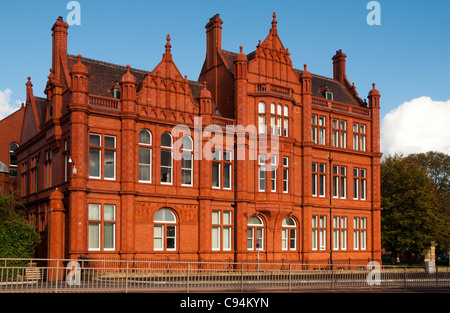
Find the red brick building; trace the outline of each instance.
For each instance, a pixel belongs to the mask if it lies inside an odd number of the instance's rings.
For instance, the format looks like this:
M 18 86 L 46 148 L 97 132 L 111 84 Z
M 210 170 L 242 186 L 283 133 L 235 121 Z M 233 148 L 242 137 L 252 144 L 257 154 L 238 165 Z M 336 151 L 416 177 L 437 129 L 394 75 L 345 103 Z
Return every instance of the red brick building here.
M 23 103 L 22 107 L 0 121 L 0 193 L 10 192 L 16 189 L 17 162 L 16 149 L 18 148 L 21 137 L 23 117 L 24 119 L 25 107 Z
M 346 56 L 340 49 L 332 58 L 333 78 L 310 74 L 305 64 L 301 70 L 295 68 L 277 33 L 277 23 L 275 13 L 268 36 L 249 54 L 226 51 L 221 46 L 222 21 L 217 14 L 206 25 L 206 58 L 198 81 L 189 80 L 179 72 L 172 57 L 169 35 L 161 61 L 153 70 L 141 70 L 67 54 L 68 25 L 59 17 L 52 29 L 53 43 L 52 64 L 45 91 L 47 99 L 34 98 L 31 81 L 27 82 L 27 101 L 18 156 L 18 185 L 33 222 L 43 238 L 37 256 L 53 258 L 141 258 L 255 261 L 258 255 L 262 262 L 282 262 L 366 264 L 370 259 L 381 262 L 380 207 L 380 187 L 379 94 L 374 85 L 368 96 L 368 103 L 362 100 L 345 75 Z M 239 125 L 249 130 L 254 125 L 257 135 L 279 140 L 279 150 L 270 149 L 247 133 L 226 134 L 226 127 Z M 225 135 L 212 151 L 209 146 L 208 125 L 216 125 Z M 176 125 L 185 125 L 192 135 L 177 136 L 173 131 Z M 212 153 L 212 158 L 199 157 L 198 150 Z M 238 157 L 239 150 L 248 157 Z

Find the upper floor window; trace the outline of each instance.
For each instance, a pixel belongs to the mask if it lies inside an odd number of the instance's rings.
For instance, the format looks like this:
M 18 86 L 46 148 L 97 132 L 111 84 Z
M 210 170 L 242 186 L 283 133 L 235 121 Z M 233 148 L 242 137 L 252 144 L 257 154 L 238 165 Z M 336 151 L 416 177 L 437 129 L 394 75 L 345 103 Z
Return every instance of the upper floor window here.
M 312 141 L 317 144 L 325 145 L 326 139 L 326 117 L 324 116 L 318 116 L 314 114 L 313 113 L 311 122 L 312 124 Z
M 328 91 L 325 91 L 325 97 L 328 101 L 329 100 L 333 101 L 333 93 Z
M 266 111 L 266 107 L 265 109 L 266 104 L 264 102 L 260 102 L 258 106 L 258 132 L 263 134 L 266 133 L 266 117 L 265 115 Z
M 223 151 L 223 155 L 221 150 L 214 149 L 212 152 L 212 188 L 218 188 L 231 189 L 232 179 L 232 151 Z
M 333 128 L 332 145 L 335 147 L 346 148 L 346 147 L 347 133 L 346 135 L 347 124 L 346 120 L 333 119 Z
M 287 157 L 283 157 L 283 192 L 286 193 L 289 191 L 289 158 Z
M 191 137 L 187 135 L 182 137 L 182 145 L 181 150 L 182 148 L 181 165 L 181 185 L 188 186 L 193 186 L 193 142 Z
M 353 199 L 357 200 L 358 199 L 362 200 L 366 200 L 367 188 L 367 173 L 366 169 L 361 168 L 354 168 L 353 171 Z
M 319 163 L 313 162 L 312 165 L 312 195 L 315 196 L 319 195 L 321 197 L 325 197 L 326 189 L 326 164 L 324 163 Z
M 288 137 L 289 135 L 289 125 L 288 114 L 289 110 L 287 105 L 285 105 L 284 108 L 284 113 L 283 111 L 284 118 L 284 122 L 283 127 L 284 125 L 283 132 L 283 136 Z
M 347 170 L 346 166 L 333 165 L 333 198 L 339 198 L 339 197 L 343 199 L 346 198 L 347 182 Z
M 118 99 L 120 99 L 121 95 L 121 92 L 119 88 L 115 88 L 111 91 L 113 91 L 113 98 Z
M 172 149 L 173 145 L 173 139 L 170 133 L 164 132 L 161 136 L 161 184 L 172 184 L 173 174 L 173 153 Z
M 260 154 L 258 158 L 258 187 L 259 191 L 265 191 L 266 189 L 266 157 L 264 154 Z
M 89 178 L 102 178 L 102 163 L 103 165 L 103 178 L 108 179 L 114 180 L 116 173 L 116 137 L 109 135 L 103 135 L 103 145 L 102 142 L 102 134 L 89 133 Z
M 9 163 L 10 173 L 12 176 L 16 176 L 17 170 L 17 156 L 15 153 L 16 149 L 20 146 L 15 142 L 9 144 Z
M 288 116 L 288 106 L 284 106 L 284 110 L 282 105 L 281 104 L 275 105 L 275 103 L 272 103 L 271 106 L 271 135 L 286 136 L 288 136 L 289 130 L 288 132 L 289 127 Z
M 366 151 L 366 126 L 365 124 L 353 123 L 353 149 L 355 150 Z
M 51 187 L 52 185 L 52 180 L 53 174 L 52 165 L 53 151 L 50 149 L 49 149 L 45 151 L 45 155 L 44 172 L 44 187 L 47 188 Z
M 142 129 L 139 133 L 139 182 L 151 182 L 152 180 L 152 135 L 150 131 L 146 129 Z

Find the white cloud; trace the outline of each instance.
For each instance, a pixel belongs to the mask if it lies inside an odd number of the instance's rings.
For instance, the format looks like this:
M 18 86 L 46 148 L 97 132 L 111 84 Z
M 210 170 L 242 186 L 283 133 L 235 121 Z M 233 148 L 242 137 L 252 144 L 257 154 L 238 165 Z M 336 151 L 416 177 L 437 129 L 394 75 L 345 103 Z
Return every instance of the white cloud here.
M 0 120 L 4 118 L 15 111 L 19 108 L 22 102 L 18 100 L 15 101 L 15 105 L 11 105 L 11 100 L 12 90 L 8 88 L 7 87 L 4 91 L 0 90 Z
M 381 151 L 386 156 L 390 154 L 401 153 L 405 155 L 412 153 L 418 153 L 430 151 L 436 151 L 450 154 L 450 100 L 444 101 L 435 101 L 428 97 L 420 97 L 407 102 L 405 102 L 387 114 L 386 114 L 381 123 Z

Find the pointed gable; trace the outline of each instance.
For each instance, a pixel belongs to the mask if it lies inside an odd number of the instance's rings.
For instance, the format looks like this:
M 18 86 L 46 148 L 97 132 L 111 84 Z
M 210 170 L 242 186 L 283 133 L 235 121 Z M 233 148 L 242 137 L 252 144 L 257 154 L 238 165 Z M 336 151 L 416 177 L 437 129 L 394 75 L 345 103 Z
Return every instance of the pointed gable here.
M 289 51 L 283 44 L 279 37 L 277 27 L 276 15 L 274 12 L 273 15 L 272 25 L 268 35 L 263 42 L 259 41 L 256 51 L 255 51 L 248 56 L 249 64 L 249 72 L 253 73 L 259 76 L 266 77 L 268 81 L 270 81 L 280 85 L 286 86 L 287 83 L 297 84 L 299 79 L 297 74 L 293 69 Z
M 170 35 L 167 35 L 165 48 L 165 52 L 162 59 L 156 67 L 149 73 L 145 76 L 139 87 L 140 89 L 137 96 L 139 106 L 138 113 L 153 117 L 162 117 L 175 120 L 179 118 L 177 116 L 168 111 L 177 112 L 182 112 L 190 114 L 198 114 L 198 106 L 193 96 L 190 82 L 188 81 L 186 75 L 184 78 L 173 61 L 171 52 Z M 157 112 L 154 110 L 155 108 L 162 109 Z
M 31 138 L 39 132 L 42 121 L 43 113 L 39 111 L 45 110 L 45 104 L 43 105 L 40 97 L 38 102 L 33 93 L 32 85 L 30 76 L 26 84 L 26 104 L 22 129 L 21 144 Z

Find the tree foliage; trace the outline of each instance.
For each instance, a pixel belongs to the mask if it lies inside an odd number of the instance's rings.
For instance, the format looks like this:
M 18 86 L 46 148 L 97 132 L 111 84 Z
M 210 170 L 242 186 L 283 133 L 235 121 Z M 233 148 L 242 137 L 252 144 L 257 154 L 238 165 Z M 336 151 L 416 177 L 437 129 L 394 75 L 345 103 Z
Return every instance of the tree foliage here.
M 442 194 L 438 187 L 437 181 L 443 181 L 441 173 L 429 169 L 424 165 L 433 163 L 424 155 L 411 155 L 405 158 L 401 155 L 387 156 L 381 164 L 381 181 L 382 217 L 382 241 L 385 249 L 392 252 L 394 257 L 403 253 L 419 253 L 432 241 L 436 241 L 444 250 L 448 248 L 449 228 L 449 216 L 444 204 Z
M 0 194 L 0 258 L 29 258 L 33 256 L 35 248 L 39 244 L 40 240 L 39 236 L 35 230 L 25 219 L 25 207 L 17 199 L 17 195 L 14 193 L 4 195 Z

